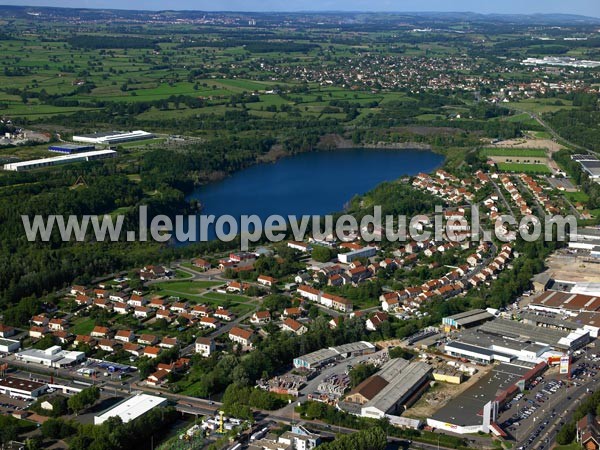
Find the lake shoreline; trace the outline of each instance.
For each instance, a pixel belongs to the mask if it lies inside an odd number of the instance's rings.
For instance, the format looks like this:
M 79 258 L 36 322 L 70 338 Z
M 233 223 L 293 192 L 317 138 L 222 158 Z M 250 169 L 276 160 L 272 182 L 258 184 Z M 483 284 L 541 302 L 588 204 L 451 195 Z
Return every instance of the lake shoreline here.
M 291 154 L 284 151 L 280 145 L 276 145 L 267 153 L 258 157 L 252 165 L 240 170 L 245 170 L 251 167 L 262 164 L 272 164 L 286 158 L 295 156 L 306 153 L 331 152 L 338 152 L 349 151 L 358 149 L 377 150 L 389 150 L 393 151 L 404 150 L 421 151 L 430 152 L 444 156 L 444 161 L 446 156 L 428 144 L 413 142 L 406 142 L 388 143 L 384 142 L 374 143 L 355 143 L 348 139 L 335 134 L 335 145 L 331 147 L 322 145 L 320 142 L 310 150 Z M 196 187 L 209 185 L 213 183 L 222 181 L 233 176 L 240 171 L 230 173 L 220 172 L 214 174 L 210 181 L 196 185 Z

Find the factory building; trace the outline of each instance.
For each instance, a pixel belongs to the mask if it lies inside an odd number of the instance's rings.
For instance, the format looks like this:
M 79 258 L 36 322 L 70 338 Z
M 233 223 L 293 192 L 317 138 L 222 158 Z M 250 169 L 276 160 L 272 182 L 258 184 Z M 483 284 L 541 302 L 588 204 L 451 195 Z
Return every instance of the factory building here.
M 600 296 L 595 296 L 568 292 L 550 291 L 546 291 L 529 304 L 529 309 L 558 314 L 564 314 L 572 316 L 576 316 L 581 312 L 593 312 L 600 313 Z
M 421 393 L 428 387 L 432 367 L 425 362 L 410 362 L 400 358 L 390 360 L 384 364 L 379 372 L 364 381 L 351 391 L 343 402 L 339 402 L 338 407 L 347 412 L 364 417 L 380 419 L 390 414 L 401 413 L 419 398 Z
M 528 317 L 527 320 L 522 322 L 500 319 L 485 323 L 480 326 L 461 333 L 453 340 L 446 343 L 443 351 L 450 356 L 483 364 L 489 364 L 495 361 L 516 364 L 535 364 L 545 361 L 550 357 L 573 351 L 587 344 L 590 339 L 590 332 L 582 327 L 563 328 L 533 325 Z
M 5 171 L 24 171 L 54 166 L 79 162 L 92 161 L 102 159 L 116 157 L 118 153 L 112 150 L 96 150 L 96 151 L 77 153 L 55 157 L 32 160 L 13 163 L 8 163 L 3 166 Z
M 71 366 L 81 362 L 85 361 L 86 357 L 84 352 L 62 350 L 61 346 L 52 346 L 45 350 L 33 349 L 24 350 L 15 354 L 16 359 L 30 363 L 40 364 L 45 366 L 58 368 L 62 367 Z
M 444 326 L 444 330 L 447 332 L 453 329 L 463 329 L 472 327 L 494 318 L 494 315 L 486 310 L 480 309 L 475 309 L 443 318 L 442 322 Z
M 124 132 L 108 132 L 78 135 L 73 136 L 73 141 L 94 144 L 105 145 L 109 145 L 140 140 L 151 139 L 155 137 L 155 135 L 141 130 L 134 130 L 136 131 Z
M 1 338 L 0 339 L 0 353 L 12 353 L 19 350 L 20 348 L 20 341 L 11 339 Z
M 317 369 L 322 366 L 329 363 L 340 359 L 374 353 L 376 349 L 375 345 L 365 341 L 359 341 L 325 349 L 321 349 L 311 353 L 295 358 L 293 362 L 295 368 L 301 368 L 309 370 Z
M 377 253 L 377 248 L 369 246 L 362 248 L 345 253 L 338 254 L 338 261 L 345 264 L 349 264 L 355 260 L 359 258 L 369 258 L 375 256 Z
M 73 154 L 85 152 L 94 151 L 96 146 L 92 145 L 82 145 L 66 143 L 62 143 L 60 144 L 54 144 L 48 147 L 48 150 L 52 152 L 67 154 Z
M 44 394 L 49 389 L 47 384 L 25 379 L 18 378 L 10 376 L 0 380 L 0 393 L 10 396 L 17 397 L 24 399 L 34 399 Z
M 98 415 L 94 417 L 94 425 L 99 425 L 103 423 L 110 417 L 120 417 L 124 423 L 139 418 L 153 409 L 160 406 L 166 406 L 167 402 L 166 398 L 144 394 L 138 394 L 126 399 Z

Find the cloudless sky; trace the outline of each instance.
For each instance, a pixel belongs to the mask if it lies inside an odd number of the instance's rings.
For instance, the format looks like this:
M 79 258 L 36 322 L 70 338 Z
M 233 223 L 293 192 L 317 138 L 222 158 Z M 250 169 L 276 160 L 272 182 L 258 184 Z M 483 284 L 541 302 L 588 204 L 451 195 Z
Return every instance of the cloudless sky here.
M 179 9 L 214 11 L 321 11 L 325 10 L 346 11 L 466 11 L 484 13 L 566 13 L 600 17 L 600 0 L 435 0 L 284 0 L 168 0 L 129 0 L 124 2 L 120 0 L 0 0 L 0 4 L 86 8 L 144 9 L 148 10 Z

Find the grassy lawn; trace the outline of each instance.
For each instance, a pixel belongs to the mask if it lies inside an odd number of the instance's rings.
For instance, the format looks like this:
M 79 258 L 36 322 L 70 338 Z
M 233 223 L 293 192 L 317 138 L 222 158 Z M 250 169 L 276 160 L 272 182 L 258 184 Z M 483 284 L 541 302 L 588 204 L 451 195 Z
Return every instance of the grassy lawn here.
M 211 292 L 204 295 L 203 298 L 214 300 L 226 301 L 235 302 L 247 302 L 251 300 L 251 298 L 245 296 L 233 294 L 224 294 L 213 292 Z
M 541 164 L 530 164 L 508 163 L 499 163 L 498 166 L 499 170 L 507 172 L 518 172 L 538 174 L 549 174 L 551 173 L 550 169 L 546 166 Z
M 540 149 L 515 149 L 493 148 L 485 148 L 481 150 L 481 154 L 485 156 L 501 156 L 526 157 L 547 157 L 546 150 Z
M 588 195 L 584 192 L 579 191 L 575 192 L 565 192 L 564 195 L 566 198 L 572 202 L 579 202 L 586 203 L 589 199 Z
M 581 450 L 582 448 L 582 446 L 577 443 L 570 443 L 572 444 L 564 445 L 557 445 L 554 447 L 554 450 Z
M 170 294 L 173 293 L 195 295 L 201 294 L 203 292 L 208 288 L 223 284 L 222 282 L 216 281 L 172 281 L 168 282 L 163 282 L 155 284 L 154 287 L 159 290 Z
M 72 333 L 76 335 L 82 334 L 83 335 L 88 335 L 92 331 L 96 324 L 94 319 L 86 317 L 75 320 L 72 330 L 71 329 Z
M 178 279 L 188 279 L 193 277 L 193 275 L 192 275 L 187 272 L 180 270 L 176 270 L 175 274 L 175 278 Z
M 541 113 L 554 112 L 558 111 L 562 109 L 568 109 L 572 108 L 572 102 L 567 100 L 560 100 L 560 104 L 556 99 L 544 98 L 538 99 L 530 99 L 514 103 L 516 107 L 522 110 L 535 113 Z

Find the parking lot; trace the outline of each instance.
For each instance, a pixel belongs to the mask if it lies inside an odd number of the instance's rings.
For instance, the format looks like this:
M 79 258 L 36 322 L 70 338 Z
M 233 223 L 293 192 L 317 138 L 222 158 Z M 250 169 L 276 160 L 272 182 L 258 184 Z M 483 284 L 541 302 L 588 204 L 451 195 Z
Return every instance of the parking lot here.
M 594 356 L 582 355 L 582 357 L 572 365 L 572 377 L 568 380 L 565 375 L 560 375 L 557 368 L 550 369 L 545 375 L 536 378 L 527 393 L 520 393 L 504 407 L 500 415 L 498 422 L 505 431 L 513 436 L 520 445 L 517 450 L 523 450 L 535 447 L 539 450 L 546 447 L 551 441 L 548 431 L 551 427 L 559 429 L 565 422 L 565 411 L 572 406 L 574 399 L 582 392 L 590 392 L 593 387 L 600 365 L 600 358 Z M 552 435 L 556 434 L 554 429 Z
M 26 400 L 16 397 L 3 394 L 0 394 L 0 414 L 11 414 L 17 411 L 21 411 L 25 410 L 31 406 L 35 402 L 32 400 Z

